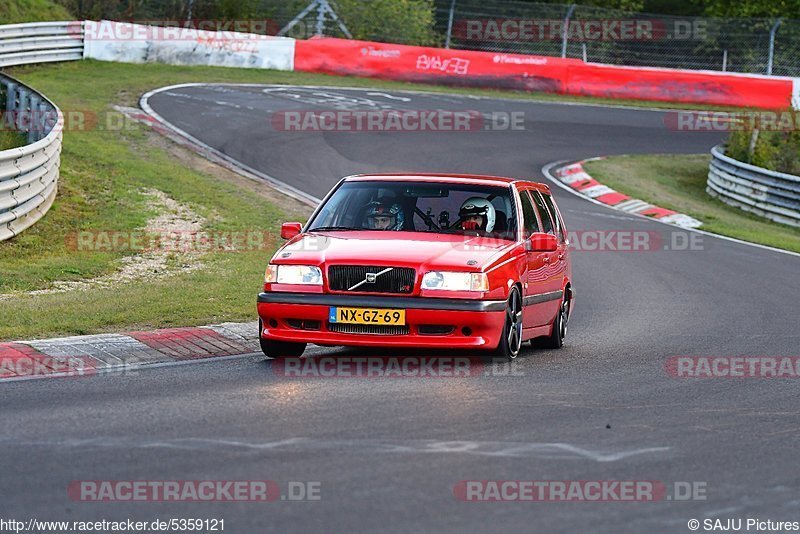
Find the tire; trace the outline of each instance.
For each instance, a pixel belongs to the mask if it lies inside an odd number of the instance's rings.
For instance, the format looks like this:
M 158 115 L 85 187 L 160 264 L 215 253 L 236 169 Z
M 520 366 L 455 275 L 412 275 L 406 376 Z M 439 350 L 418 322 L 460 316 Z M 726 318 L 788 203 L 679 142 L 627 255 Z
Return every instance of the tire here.
M 505 311 L 505 321 L 500 341 L 493 357 L 508 361 L 512 361 L 518 356 L 521 349 L 522 341 L 523 316 L 522 299 L 519 289 L 515 285 L 510 292 Z
M 306 349 L 307 343 L 297 343 L 277 341 L 263 338 L 261 334 L 263 331 L 263 325 L 259 319 L 259 339 L 262 352 L 268 357 L 274 359 L 280 359 L 290 357 L 300 357 Z
M 562 347 L 565 336 L 566 336 L 570 310 L 570 301 L 568 296 L 569 292 L 565 291 L 561 305 L 554 321 L 552 331 L 550 335 L 536 340 L 538 346 L 549 349 L 557 349 Z

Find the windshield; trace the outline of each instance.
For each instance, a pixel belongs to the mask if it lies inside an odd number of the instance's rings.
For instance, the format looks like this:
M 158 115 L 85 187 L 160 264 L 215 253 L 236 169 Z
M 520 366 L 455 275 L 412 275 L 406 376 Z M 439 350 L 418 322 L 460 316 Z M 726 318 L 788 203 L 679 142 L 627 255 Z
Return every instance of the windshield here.
M 493 237 L 516 240 L 516 214 L 509 187 L 453 184 L 431 182 L 355 181 L 343 183 L 319 210 L 308 226 L 308 231 L 349 231 L 353 230 L 422 232 L 431 233 L 450 233 Z

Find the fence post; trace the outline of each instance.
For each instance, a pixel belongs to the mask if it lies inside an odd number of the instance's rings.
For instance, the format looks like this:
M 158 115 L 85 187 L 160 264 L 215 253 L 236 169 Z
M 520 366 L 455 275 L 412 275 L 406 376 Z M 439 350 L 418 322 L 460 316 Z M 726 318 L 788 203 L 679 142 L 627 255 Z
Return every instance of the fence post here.
M 753 159 L 759 135 L 759 129 L 755 128 L 752 132 L 748 148 L 748 163 L 753 163 Z
M 30 98 L 28 116 L 28 137 L 27 135 L 28 144 L 32 144 L 38 140 L 40 126 L 38 120 L 38 111 L 40 106 L 41 100 L 36 94 L 32 94 Z
M 6 113 L 13 113 L 15 110 L 17 95 L 16 87 L 17 89 L 17 84 L 9 81 L 6 85 Z
M 767 69 L 767 75 L 771 75 L 773 70 L 774 47 L 775 41 L 775 36 L 778 29 L 783 19 L 778 18 L 770 31 L 769 46 L 768 60 Z
M 576 7 L 576 4 L 571 4 L 568 10 L 564 20 L 564 26 L 562 34 L 562 52 L 561 57 L 566 58 L 567 47 L 568 35 L 568 27 L 570 18 Z
M 452 0 L 449 13 L 448 25 L 445 46 L 446 49 L 450 49 L 451 41 L 452 30 L 454 18 L 454 13 L 456 2 L 456 0 Z
M 24 122 L 24 114 L 28 108 L 28 102 L 29 96 L 27 90 L 20 86 L 18 93 L 18 104 L 15 109 L 16 113 L 16 120 L 15 124 L 18 132 L 26 132 Z
M 725 72 L 727 71 L 727 67 L 728 53 L 727 49 L 723 49 L 723 54 L 722 71 Z
M 52 115 L 50 110 L 46 102 L 42 102 L 39 107 L 39 116 L 40 132 L 37 141 L 40 140 L 48 135 L 51 129 L 52 128 L 48 128 L 48 121 Z M 57 122 L 57 112 L 55 121 Z

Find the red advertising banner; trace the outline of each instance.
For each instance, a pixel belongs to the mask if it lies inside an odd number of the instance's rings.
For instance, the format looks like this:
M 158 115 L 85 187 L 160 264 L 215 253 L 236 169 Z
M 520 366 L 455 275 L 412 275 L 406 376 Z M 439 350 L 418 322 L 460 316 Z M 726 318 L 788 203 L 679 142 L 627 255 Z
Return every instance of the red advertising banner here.
M 791 105 L 792 81 L 786 78 L 764 77 L 684 70 L 628 67 L 605 65 L 582 64 L 570 69 L 566 83 L 566 94 L 612 98 L 680 102 L 685 103 L 772 109 L 785 109 Z
M 547 57 L 433 48 L 327 38 L 316 38 L 307 40 L 297 40 L 295 51 L 295 70 L 300 71 L 369 77 L 427 83 L 563 93 L 568 66 L 583 64 L 578 60 Z
M 613 98 L 773 109 L 785 109 L 791 105 L 793 82 L 787 78 L 667 69 L 628 67 L 584 63 L 580 60 L 538 56 L 434 48 L 329 38 L 313 38 L 308 40 L 297 40 L 295 50 L 295 70 L 459 86 L 496 88 Z

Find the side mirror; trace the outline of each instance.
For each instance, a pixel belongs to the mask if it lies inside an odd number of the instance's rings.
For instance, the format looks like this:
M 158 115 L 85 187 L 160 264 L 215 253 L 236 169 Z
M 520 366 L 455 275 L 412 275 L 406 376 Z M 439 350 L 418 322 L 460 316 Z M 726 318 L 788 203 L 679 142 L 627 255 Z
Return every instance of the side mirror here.
M 529 239 L 530 247 L 530 251 L 535 252 L 552 252 L 557 250 L 558 243 L 555 235 L 537 232 L 532 234 Z
M 282 224 L 281 229 L 281 238 L 286 239 L 290 239 L 300 234 L 302 230 L 302 225 L 298 222 L 287 222 Z

